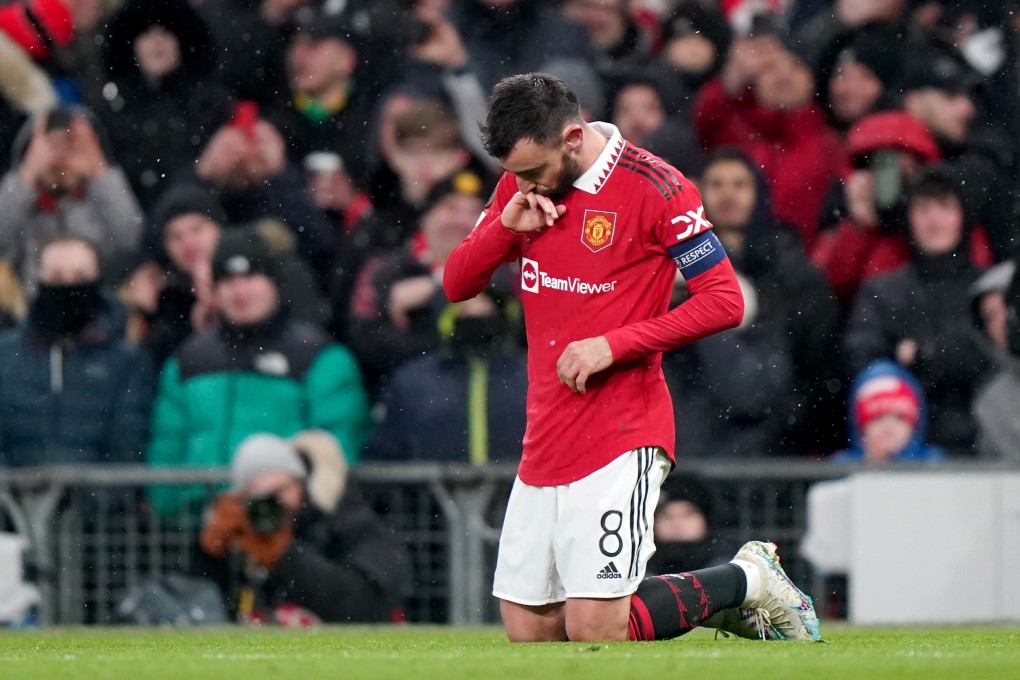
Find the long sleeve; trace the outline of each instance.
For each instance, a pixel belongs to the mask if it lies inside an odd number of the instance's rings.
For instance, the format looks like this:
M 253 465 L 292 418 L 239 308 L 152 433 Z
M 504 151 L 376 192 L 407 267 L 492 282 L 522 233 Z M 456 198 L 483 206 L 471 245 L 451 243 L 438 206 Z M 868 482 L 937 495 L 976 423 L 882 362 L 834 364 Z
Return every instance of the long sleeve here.
M 877 230 L 864 230 L 856 227 L 848 220 L 842 220 L 835 229 L 820 236 L 817 240 L 811 254 L 811 259 L 821 270 L 834 290 L 845 303 L 851 301 L 859 286 L 863 277 L 863 270 L 868 260 L 869 251 L 874 248 L 877 237 Z
M 444 89 L 453 103 L 460 126 L 461 134 L 465 144 L 474 156 L 484 163 L 491 172 L 498 173 L 501 169 L 497 161 L 490 156 L 483 146 L 479 124 L 484 122 L 487 109 L 486 95 L 478 78 L 473 72 L 455 73 L 447 71 L 441 77 Z
M 685 302 L 663 315 L 616 329 L 606 333 L 615 362 L 630 361 L 652 353 L 666 351 L 691 343 L 720 331 L 739 325 L 743 317 L 745 303 L 731 263 L 727 258 L 687 282 L 691 295 Z
M 133 351 L 131 360 L 125 368 L 126 377 L 109 430 L 107 449 L 112 462 L 139 462 L 142 458 L 149 430 L 151 410 L 153 398 L 154 373 L 149 358 L 139 351 Z
M 342 345 L 330 345 L 320 352 L 306 378 L 306 394 L 310 416 L 308 425 L 310 429 L 319 428 L 327 430 L 338 439 L 348 463 L 355 463 L 358 459 L 367 436 L 368 424 L 368 399 L 357 364 L 352 354 Z
M 724 144 L 737 144 L 746 140 L 752 136 L 753 132 L 745 117 L 754 109 L 754 98 L 749 89 L 741 97 L 731 98 L 723 87 L 721 78 L 715 78 L 704 85 L 695 97 L 692 113 L 692 125 L 702 149 L 710 150 Z
M 36 192 L 24 182 L 16 170 L 10 170 L 0 183 L 0 257 L 15 264 L 20 260 L 20 253 L 23 248 L 23 231 L 31 221 L 31 211 Z
M 292 602 L 309 609 L 326 621 L 389 621 L 395 607 L 399 606 L 411 572 L 404 551 L 391 530 L 370 510 L 356 488 L 348 488 L 336 510 L 327 518 L 329 539 L 325 543 L 321 539 L 327 526 L 315 526 L 315 535 L 298 533 L 295 541 L 275 566 L 267 586 L 276 595 L 274 599 Z
M 443 287 L 449 299 L 454 302 L 466 300 L 474 297 L 484 290 L 494 272 L 504 263 L 516 259 L 518 255 L 519 239 L 518 235 L 503 226 L 497 213 L 495 217 L 479 225 L 471 233 L 450 255 L 444 268 Z
M 95 215 L 105 227 L 103 242 L 97 244 L 103 252 L 108 254 L 134 251 L 138 248 L 143 220 L 143 214 L 123 171 L 117 167 L 110 167 L 105 173 L 88 183 L 86 191 L 86 200 L 94 209 Z M 71 230 L 75 230 L 72 223 Z
M 874 280 L 864 285 L 857 296 L 843 335 L 843 347 L 850 375 L 855 374 L 871 361 L 880 358 L 892 358 L 896 340 L 886 327 L 885 320 L 895 317 L 879 295 L 880 288 Z

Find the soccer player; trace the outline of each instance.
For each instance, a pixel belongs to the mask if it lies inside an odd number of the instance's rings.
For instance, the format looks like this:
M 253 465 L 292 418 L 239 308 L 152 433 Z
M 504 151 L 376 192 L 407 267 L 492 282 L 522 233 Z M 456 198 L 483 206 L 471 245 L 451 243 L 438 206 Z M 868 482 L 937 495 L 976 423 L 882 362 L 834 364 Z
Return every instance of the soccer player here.
M 668 639 L 705 623 L 745 637 L 818 640 L 818 624 L 812 604 L 784 575 L 771 543 L 748 542 L 730 564 L 686 573 L 644 579 L 646 562 L 654 551 L 652 521 L 660 486 L 673 463 L 675 436 L 671 403 L 661 369 L 661 353 L 741 323 L 744 303 L 731 265 L 706 216 L 697 189 L 674 167 L 623 140 L 615 126 L 583 121 L 577 97 L 562 81 L 543 73 L 509 76 L 494 87 L 483 131 L 487 150 L 506 170 L 474 230 L 446 261 L 443 286 L 451 301 L 464 301 L 480 293 L 503 262 L 518 261 L 528 344 L 527 428 L 523 454 L 503 525 L 493 589 L 510 641 L 580 641 Z M 690 298 L 672 311 L 666 311 L 678 268 L 687 281 Z

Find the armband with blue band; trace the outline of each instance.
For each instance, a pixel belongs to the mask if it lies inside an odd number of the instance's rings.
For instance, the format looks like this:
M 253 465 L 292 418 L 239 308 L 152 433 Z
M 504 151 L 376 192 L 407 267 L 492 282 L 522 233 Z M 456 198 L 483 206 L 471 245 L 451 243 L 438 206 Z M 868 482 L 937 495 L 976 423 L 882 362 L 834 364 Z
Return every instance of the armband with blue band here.
M 689 280 L 707 271 L 727 257 L 726 253 L 721 243 L 712 231 L 706 231 L 682 242 L 669 247 L 667 251 L 676 264 L 685 280 Z

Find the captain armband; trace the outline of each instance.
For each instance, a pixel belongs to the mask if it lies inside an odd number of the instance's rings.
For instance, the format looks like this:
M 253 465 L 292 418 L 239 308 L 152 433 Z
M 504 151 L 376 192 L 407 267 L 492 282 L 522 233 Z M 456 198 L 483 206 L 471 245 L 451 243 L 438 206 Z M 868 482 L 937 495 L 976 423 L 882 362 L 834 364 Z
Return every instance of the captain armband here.
M 669 247 L 667 251 L 676 264 L 685 280 L 689 280 L 707 271 L 727 257 L 726 253 L 721 243 L 712 231 L 706 231 L 682 242 Z

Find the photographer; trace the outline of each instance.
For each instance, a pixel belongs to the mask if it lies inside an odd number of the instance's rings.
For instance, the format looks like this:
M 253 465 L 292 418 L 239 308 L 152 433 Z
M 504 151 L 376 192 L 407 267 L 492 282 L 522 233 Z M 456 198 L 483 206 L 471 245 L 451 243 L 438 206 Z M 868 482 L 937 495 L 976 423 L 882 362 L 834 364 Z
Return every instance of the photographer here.
M 199 571 L 218 582 L 239 622 L 263 622 L 289 625 L 319 622 L 372 622 L 401 620 L 402 588 L 410 579 L 405 555 L 392 533 L 371 510 L 349 480 L 347 468 L 337 440 L 325 431 L 306 431 L 289 440 L 268 434 L 253 434 L 240 444 L 231 463 L 232 490 L 221 494 L 208 511 L 200 537 L 201 549 L 209 558 Z

